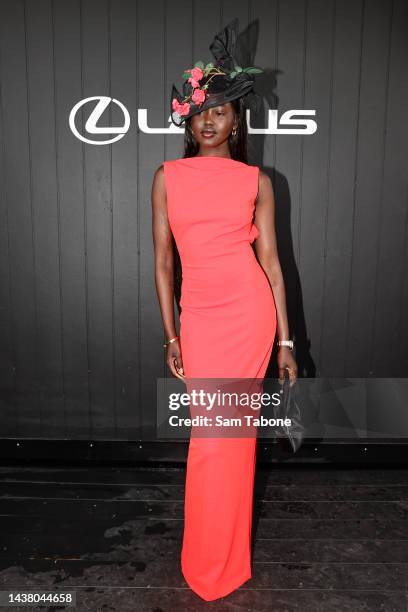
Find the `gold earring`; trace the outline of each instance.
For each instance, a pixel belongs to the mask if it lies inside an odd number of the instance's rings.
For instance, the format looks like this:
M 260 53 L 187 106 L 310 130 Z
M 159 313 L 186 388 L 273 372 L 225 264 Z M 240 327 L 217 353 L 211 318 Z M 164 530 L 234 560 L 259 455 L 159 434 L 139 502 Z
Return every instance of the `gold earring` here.
M 236 127 L 234 127 L 232 131 L 232 136 L 235 137 L 237 132 Z

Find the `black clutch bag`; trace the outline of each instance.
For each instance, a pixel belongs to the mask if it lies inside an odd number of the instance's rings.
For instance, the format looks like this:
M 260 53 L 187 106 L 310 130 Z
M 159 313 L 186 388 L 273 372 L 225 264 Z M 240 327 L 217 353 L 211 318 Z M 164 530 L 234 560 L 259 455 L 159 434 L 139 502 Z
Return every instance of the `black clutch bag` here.
M 287 441 L 293 453 L 297 452 L 303 441 L 305 433 L 305 427 L 302 421 L 302 414 L 300 396 L 300 386 L 296 380 L 291 387 L 289 378 L 285 377 L 284 381 L 278 383 L 280 396 L 281 400 L 279 404 L 273 407 L 274 418 L 283 420 L 276 428 L 277 437 Z

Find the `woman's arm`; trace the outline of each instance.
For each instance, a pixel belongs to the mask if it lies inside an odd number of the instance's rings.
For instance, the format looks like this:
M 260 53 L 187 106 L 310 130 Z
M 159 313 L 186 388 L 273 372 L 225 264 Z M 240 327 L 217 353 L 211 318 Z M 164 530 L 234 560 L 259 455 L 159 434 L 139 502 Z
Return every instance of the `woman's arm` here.
M 259 170 L 259 189 L 257 198 L 254 222 L 260 233 L 254 244 L 257 258 L 269 280 L 274 296 L 277 314 L 277 335 L 279 340 L 289 340 L 289 330 L 287 314 L 285 286 L 278 255 L 275 227 L 275 200 L 271 181 L 268 175 Z M 293 379 L 297 378 L 297 366 L 291 351 L 288 347 L 279 347 L 278 358 L 279 375 L 282 379 L 286 368 L 289 372 L 289 378 Z
M 155 265 L 155 284 L 158 297 L 167 341 L 173 338 L 177 335 L 175 324 L 174 307 L 174 269 L 173 238 L 168 219 L 167 208 L 167 202 L 163 164 L 156 170 L 153 180 L 151 196 L 152 210 L 152 225 Z M 167 346 L 167 362 L 174 376 L 183 379 L 183 373 L 180 342 L 177 340 Z

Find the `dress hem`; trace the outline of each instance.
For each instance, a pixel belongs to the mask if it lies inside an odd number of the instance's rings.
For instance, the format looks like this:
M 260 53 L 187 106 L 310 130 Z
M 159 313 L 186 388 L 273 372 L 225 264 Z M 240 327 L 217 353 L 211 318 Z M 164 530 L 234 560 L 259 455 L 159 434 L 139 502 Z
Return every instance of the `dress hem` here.
M 202 590 L 194 586 L 194 582 L 187 578 L 183 570 L 182 571 L 183 577 L 192 591 L 202 599 L 205 601 L 213 601 L 226 596 L 237 590 L 239 588 L 247 581 L 252 578 L 252 572 L 246 574 L 243 578 L 236 581 L 233 585 L 226 588 L 220 590 L 219 594 L 209 596 L 204 594 Z

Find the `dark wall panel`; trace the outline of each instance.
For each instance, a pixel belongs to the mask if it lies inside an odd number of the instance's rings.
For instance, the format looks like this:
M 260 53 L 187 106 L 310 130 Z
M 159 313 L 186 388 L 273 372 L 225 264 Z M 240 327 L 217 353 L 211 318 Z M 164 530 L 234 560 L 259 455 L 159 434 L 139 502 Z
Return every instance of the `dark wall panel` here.
M 116 416 L 116 436 L 135 438 L 142 436 L 141 400 L 139 395 L 140 389 L 140 342 L 141 332 L 139 322 L 140 310 L 138 274 L 140 247 L 140 226 L 139 217 L 142 206 L 138 191 L 140 176 L 137 175 L 139 159 L 138 146 L 138 136 L 134 123 L 128 135 L 112 147 L 112 201 L 113 205 L 112 222 L 113 318 L 113 336 L 114 374 L 115 378 L 114 397 Z M 138 18 L 136 3 L 130 0 L 123 0 L 111 4 L 110 49 L 111 76 L 110 77 L 111 95 L 122 101 L 133 115 L 139 105 L 138 98 L 139 51 L 136 47 Z M 122 125 L 123 118 L 113 116 L 114 124 Z M 142 209 L 149 210 L 145 204 Z
M 375 322 L 376 280 L 375 271 L 379 246 L 381 194 L 383 179 L 386 109 L 393 15 L 392 4 L 380 1 L 365 3 L 362 39 L 358 116 L 358 131 L 356 135 L 357 153 L 353 181 L 354 185 L 352 243 L 352 256 L 350 270 L 348 275 L 347 332 L 345 339 L 345 375 L 361 372 L 363 376 L 369 374 L 374 370 L 371 363 L 373 328 Z
M 27 35 L 25 7 L 22 2 L 6 2 L 1 5 L 1 84 L 2 106 L 1 112 L 2 124 L 2 170 L 2 218 L 6 222 L 4 236 L 7 247 L 4 251 L 6 262 L 1 269 L 6 273 L 2 281 L 2 316 L 7 316 L 9 331 L 1 343 L 7 350 L 1 369 L 7 372 L 4 378 L 5 413 L 11 418 L 4 421 L 5 432 L 12 434 L 24 421 L 24 431 L 29 435 L 39 433 L 42 419 L 40 395 L 38 387 L 39 377 L 39 364 L 42 358 L 38 350 L 39 319 L 37 286 L 38 270 L 35 255 L 36 238 L 34 223 L 35 212 L 32 205 L 31 143 L 29 137 Z
M 150 198 L 153 175 L 163 160 L 182 156 L 183 135 L 144 132 L 138 128 L 138 109 L 147 109 L 148 128 L 168 127 L 170 84 L 180 86 L 182 71 L 198 59 L 211 60 L 208 46 L 215 31 L 237 15 L 247 48 L 243 62 L 266 69 L 256 82 L 264 103 L 258 116 L 251 115 L 251 127 L 264 127 L 269 109 L 315 109 L 318 129 L 314 135 L 250 135 L 251 162 L 259 165 L 272 178 L 276 199 L 276 222 L 280 257 L 285 277 L 291 331 L 295 334 L 300 372 L 303 376 L 374 377 L 407 376 L 408 305 L 407 182 L 408 136 L 405 116 L 408 100 L 406 73 L 408 10 L 405 0 L 267 0 L 190 3 L 161 0 L 4 0 L 0 5 L 0 170 L 0 386 L 1 427 L 4 436 L 128 439 L 155 438 L 156 378 L 169 375 L 162 345 L 164 337 L 155 287 Z M 125 137 L 112 145 L 96 146 L 83 143 L 71 133 L 67 117 L 77 101 L 96 94 L 118 98 L 130 112 L 131 126 Z M 124 119 L 112 104 L 98 125 L 120 125 Z M 92 105 L 86 106 L 78 117 L 82 130 Z
M 351 2 L 337 2 L 335 6 L 335 26 L 333 34 L 332 80 L 330 126 L 330 149 L 328 153 L 327 179 L 326 222 L 324 234 L 322 238 L 324 245 L 324 257 L 323 280 L 321 295 L 322 300 L 321 337 L 319 360 L 323 374 L 337 373 L 343 375 L 344 369 L 348 290 L 348 281 L 351 267 L 354 187 L 354 178 L 357 146 L 356 135 L 358 128 L 358 115 L 361 68 L 361 57 L 363 22 L 363 0 Z
M 332 70 L 334 55 L 335 5 L 334 1 L 321 0 L 310 3 L 306 15 L 304 85 L 304 98 L 302 108 L 315 109 L 318 120 L 318 130 L 311 138 L 301 138 L 301 186 L 299 224 L 299 232 L 297 240 L 297 264 L 298 274 L 292 274 L 297 282 L 296 306 L 297 310 L 297 331 L 303 347 L 302 362 L 309 377 L 318 374 L 321 357 L 323 303 L 323 293 L 326 249 L 325 238 L 327 225 L 329 156 L 331 140 L 331 122 L 333 85 Z
M 57 177 L 59 204 L 59 262 L 60 274 L 58 290 L 60 294 L 60 322 L 61 350 L 63 363 L 61 384 L 64 392 L 65 426 L 66 436 L 88 437 L 92 431 L 92 420 L 89 370 L 91 366 L 89 352 L 87 260 L 87 202 L 85 186 L 86 169 L 84 165 L 85 144 L 76 142 L 68 126 L 68 116 L 74 102 L 84 97 L 82 54 L 83 31 L 80 2 L 67 2 L 60 0 L 52 5 L 54 39 L 55 140 L 58 154 L 55 170 Z
M 40 427 L 44 435 L 64 432 L 66 416 L 64 409 L 62 344 L 61 338 L 60 247 L 59 225 L 60 221 L 60 207 L 56 167 L 57 154 L 55 120 L 54 63 L 53 34 L 53 17 L 48 0 L 25 4 L 27 95 L 27 104 L 30 186 L 31 223 L 33 240 L 32 253 L 34 268 L 35 309 L 36 329 L 34 366 L 37 380 L 38 405 L 24 406 L 25 416 L 29 411 L 32 421 L 33 434 Z M 35 418 L 39 407 L 41 421 Z
M 155 432 L 156 390 L 156 376 L 162 377 L 166 374 L 163 359 L 163 331 L 160 322 L 160 313 L 155 292 L 150 203 L 151 185 L 154 173 L 164 158 L 164 137 L 160 134 L 147 134 L 139 132 L 140 144 L 138 161 L 140 189 L 139 190 L 139 209 L 140 265 L 139 269 L 140 289 L 140 349 L 139 354 L 140 362 L 140 404 L 136 407 L 140 412 L 143 435 L 152 438 Z M 138 68 L 140 72 L 138 108 L 148 108 L 148 120 L 150 127 L 166 125 L 165 76 L 165 59 L 168 53 L 165 37 L 167 29 L 165 22 L 165 3 L 155 0 L 138 4 L 139 51 L 140 55 Z M 154 377 L 151 372 L 158 372 Z
M 384 136 L 383 162 L 380 207 L 380 218 L 375 269 L 376 276 L 375 297 L 375 316 L 372 329 L 372 341 L 370 359 L 374 373 L 383 372 L 390 377 L 395 370 L 399 376 L 407 376 L 407 355 L 406 344 L 407 338 L 401 335 L 402 323 L 406 317 L 407 303 L 402 304 L 404 273 L 407 267 L 406 253 L 408 212 L 407 165 L 408 122 L 406 116 L 408 105 L 408 87 L 406 63 L 407 57 L 407 23 L 408 7 L 406 2 L 400 0 L 393 5 L 390 41 L 385 118 L 383 126 Z M 403 348 L 401 356 L 394 348 L 401 344 Z

